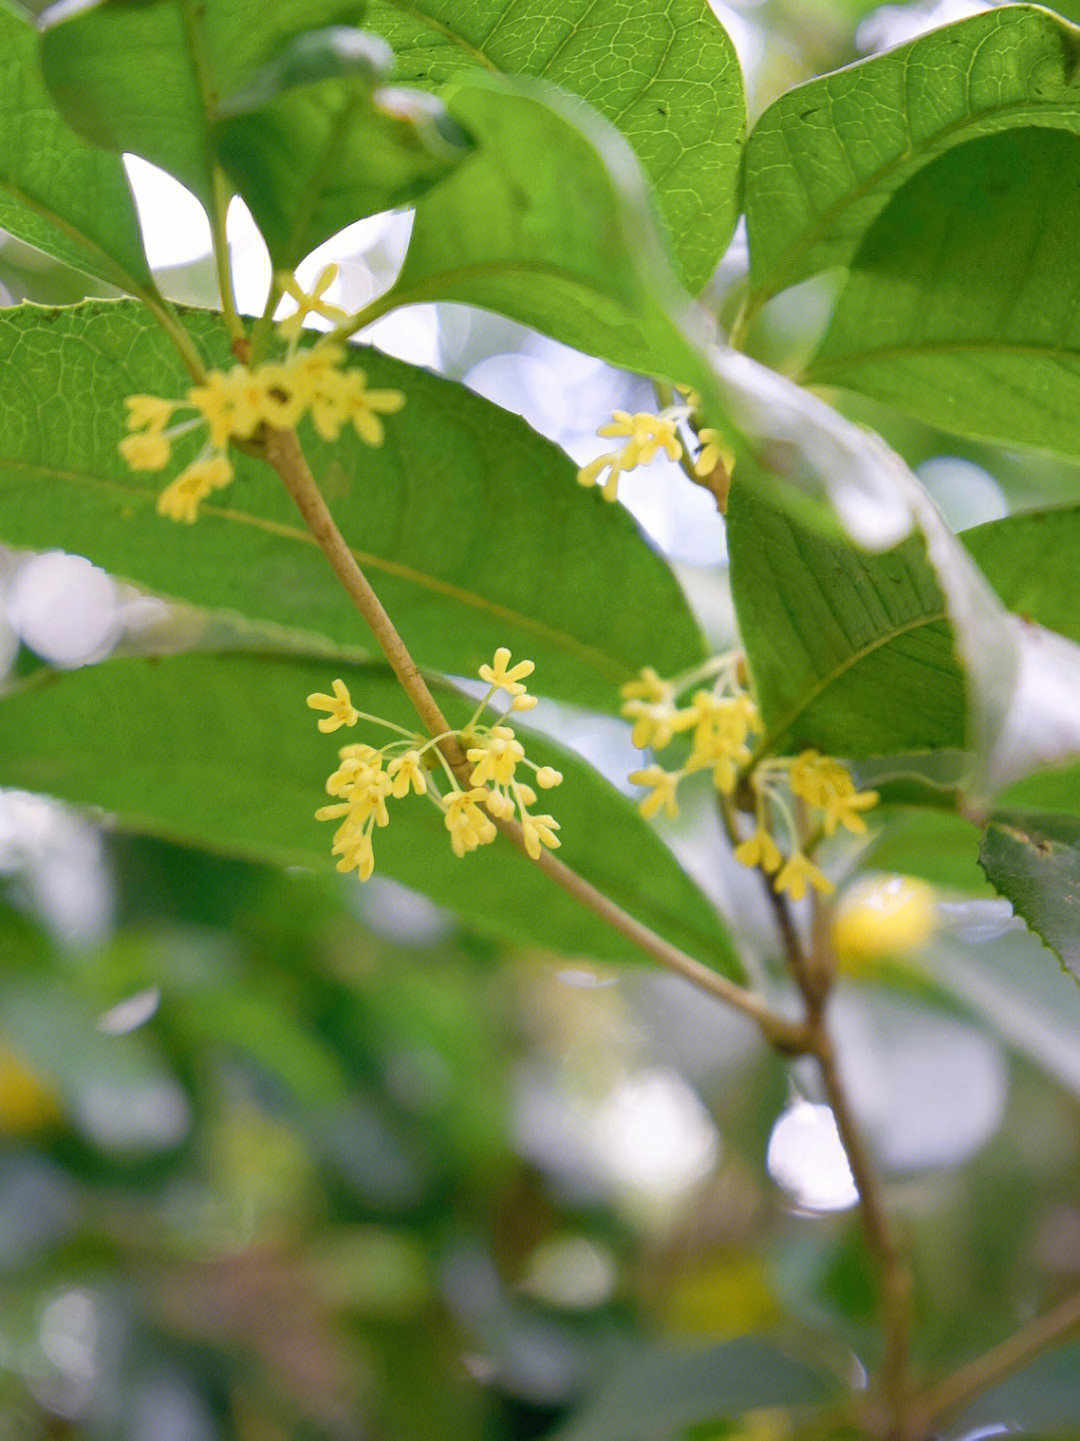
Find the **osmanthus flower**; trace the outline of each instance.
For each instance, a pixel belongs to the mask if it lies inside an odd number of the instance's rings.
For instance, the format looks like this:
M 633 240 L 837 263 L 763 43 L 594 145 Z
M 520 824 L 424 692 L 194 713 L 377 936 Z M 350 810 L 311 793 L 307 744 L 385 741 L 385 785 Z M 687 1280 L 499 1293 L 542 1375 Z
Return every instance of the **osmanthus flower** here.
M 285 359 L 268 360 L 253 367 L 237 363 L 227 370 L 211 369 L 200 383 L 190 387 L 181 400 L 138 394 L 126 398 L 128 434 L 119 441 L 119 451 L 132 470 L 162 470 L 171 462 L 173 441 L 194 430 L 205 429 L 208 442 L 197 460 L 160 495 L 157 508 L 161 515 L 190 523 L 197 518 L 200 502 L 212 491 L 232 481 L 234 473 L 225 451 L 231 442 L 252 440 L 264 426 L 274 429 L 293 429 L 308 415 L 323 440 L 336 441 L 344 427 L 350 424 L 364 443 L 377 448 L 386 440 L 382 416 L 394 414 L 404 406 L 407 397 L 396 389 L 369 389 L 365 370 L 346 367 L 347 347 L 326 338 L 305 349 L 297 347 L 294 336 Z M 321 299 L 320 279 L 309 310 L 328 313 Z M 177 411 L 190 413 L 188 418 L 170 425 Z
M 157 497 L 156 509 L 159 514 L 178 521 L 193 523 L 197 517 L 200 503 L 216 489 L 223 488 L 231 483 L 234 474 L 232 465 L 224 454 L 216 453 L 193 462 Z
M 620 438 L 626 442 L 621 448 L 602 454 L 578 470 L 577 480 L 583 486 L 600 485 L 604 500 L 616 501 L 620 476 L 642 465 L 650 464 L 662 450 L 671 461 L 680 461 L 692 446 L 700 397 L 688 387 L 677 386 L 683 400 L 664 408 L 660 413 L 615 411 L 610 422 L 598 428 L 597 435 L 602 438 Z M 695 477 L 706 481 L 722 460 L 729 473 L 735 464 L 718 431 L 707 428 L 695 431 L 699 449 L 690 466 Z M 679 426 L 689 427 L 689 438 L 680 438 Z
M 860 812 L 872 808 L 879 799 L 878 793 L 873 791 L 859 793 L 850 774 L 842 764 L 811 749 L 803 752 L 791 762 L 789 783 L 792 793 L 806 800 L 808 804 L 823 811 L 822 821 L 826 835 L 833 835 L 839 823 L 854 834 L 864 834 L 868 828 Z
M 802 851 L 795 851 L 784 863 L 774 881 L 774 889 L 779 893 L 788 892 L 792 900 L 797 902 L 803 899 L 807 891 L 808 884 L 822 894 L 830 894 L 834 888 L 833 884 L 824 874 Z
M 332 732 L 343 726 L 353 726 L 359 718 L 359 713 L 352 704 L 350 694 L 344 682 L 339 678 L 332 682 L 332 695 L 316 693 L 307 696 L 307 704 L 312 709 L 327 712 L 323 719 L 319 720 L 317 724 L 320 731 L 326 733 Z
M 308 316 L 314 314 L 333 321 L 346 320 L 348 312 L 322 299 L 339 276 L 339 265 L 331 264 L 323 269 L 317 278 L 310 292 L 304 292 L 293 273 L 286 271 L 278 272 L 276 279 L 281 291 L 296 302 L 296 309 L 279 323 L 277 329 L 282 338 L 291 339 L 298 337 Z
M 317 726 L 328 733 L 364 720 L 395 732 L 395 738 L 378 748 L 361 742 L 339 748 L 339 764 L 326 781 L 326 791 L 335 801 L 317 810 L 316 819 L 340 821 L 332 847 L 340 871 L 355 870 L 363 881 L 374 871 L 373 831 L 389 824 L 393 815 L 387 800 L 402 801 L 412 793 L 425 797 L 441 811 L 454 853 L 460 857 L 494 840 L 498 832 L 494 820 L 520 819 L 526 851 L 536 860 L 544 847 L 559 847 L 558 822 L 549 814 L 533 815 L 529 808 L 536 803 L 538 792 L 519 778 L 518 767 L 527 767 L 540 789 L 548 790 L 562 783 L 562 773 L 550 765 L 538 765 L 527 757 L 523 744 L 501 716 L 488 725 L 481 719 L 493 695 L 501 689 L 516 703 L 529 699 L 523 680 L 535 668 L 530 660 L 511 665 L 510 649 L 500 646 L 491 665 L 482 666 L 479 673 L 491 688 L 463 729 L 427 740 L 387 721 L 358 710 L 343 680 L 333 680 L 330 694 L 314 693 L 306 699 L 310 708 L 324 713 Z M 469 785 L 463 787 L 437 746 L 453 734 L 470 762 Z M 443 771 L 442 790 L 434 784 L 433 774 Z
M 687 777 L 708 769 L 715 789 L 723 798 L 723 812 L 738 863 L 770 875 L 774 889 L 801 901 L 810 886 L 827 895 L 833 884 L 806 852 L 813 849 L 814 836 L 803 832 L 815 823 L 829 836 L 841 825 L 858 834 L 867 828 L 861 813 L 878 802 L 877 792 L 858 792 L 851 775 L 840 761 L 809 749 L 794 757 L 756 756 L 749 741 L 765 730 L 756 704 L 746 687 L 742 656 L 734 653 L 714 659 L 681 676 L 665 680 L 650 666 L 622 688 L 623 714 L 634 721 L 633 739 L 641 748 L 664 749 L 685 733 L 690 750 L 681 766 L 667 768 L 655 763 L 631 773 L 629 779 L 649 792 L 639 803 L 640 813 L 648 819 L 663 810 L 671 817 L 678 816 L 678 787 Z M 755 828 L 750 836 L 739 839 L 737 808 L 753 809 Z M 797 820 L 793 797 L 805 803 Z M 711 689 L 699 685 L 706 676 L 713 678 Z M 692 690 L 689 702 L 679 699 Z

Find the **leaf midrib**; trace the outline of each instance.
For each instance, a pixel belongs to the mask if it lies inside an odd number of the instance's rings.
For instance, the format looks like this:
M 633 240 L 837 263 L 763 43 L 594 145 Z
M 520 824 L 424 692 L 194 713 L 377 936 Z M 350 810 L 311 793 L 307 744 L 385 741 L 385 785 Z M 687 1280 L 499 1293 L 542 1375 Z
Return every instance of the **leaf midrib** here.
M 614 658 L 569 634 L 538 619 L 440 578 L 393 560 L 350 547 L 351 553 L 362 567 L 405 581 L 431 593 L 444 596 L 499 620 L 514 625 L 544 641 L 554 648 L 590 666 L 615 686 L 627 679 L 629 671 Z M 88 485 L 147 501 L 156 500 L 156 492 L 136 484 L 78 472 L 65 471 L 43 464 L 0 456 L 0 466 L 74 485 Z M 305 530 L 235 509 L 204 503 L 201 509 L 206 514 L 310 547 L 318 547 L 314 537 Z

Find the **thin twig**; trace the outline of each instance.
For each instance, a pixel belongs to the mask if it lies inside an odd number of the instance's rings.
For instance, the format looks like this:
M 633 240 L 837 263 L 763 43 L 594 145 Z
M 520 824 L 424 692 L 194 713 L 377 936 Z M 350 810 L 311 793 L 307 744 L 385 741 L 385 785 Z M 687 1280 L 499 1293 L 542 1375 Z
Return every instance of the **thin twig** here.
M 769 876 L 762 873 L 790 970 L 805 999 L 809 1052 L 817 1062 L 822 1083 L 859 1197 L 859 1213 L 867 1248 L 876 1262 L 881 1280 L 881 1304 L 886 1342 L 881 1388 L 885 1403 L 889 1441 L 911 1441 L 909 1362 L 909 1339 L 912 1297 L 912 1276 L 895 1240 L 884 1201 L 881 1182 L 843 1084 L 826 1018 L 826 1008 L 831 987 L 832 969 L 820 952 L 822 925 L 813 926 L 817 945 L 808 952 L 798 934 L 786 899 L 777 893 Z
M 917 1415 L 923 1428 L 939 1418 L 953 1412 L 1058 1344 L 1080 1333 L 1080 1292 L 1076 1292 L 1049 1312 L 1027 1325 L 1000 1344 L 965 1365 L 928 1390 L 917 1402 Z
M 437 743 L 462 785 L 469 789 L 471 768 L 436 699 L 336 525 L 311 472 L 294 431 L 267 430 L 263 452 L 267 461 L 277 471 L 343 586 L 366 621 L 429 734 L 443 738 Z M 544 851 L 533 863 L 590 911 L 661 964 L 753 1020 L 771 1044 L 785 1052 L 798 1054 L 807 1048 L 807 1028 L 773 1012 L 762 997 L 716 973 L 645 926 L 557 858 Z M 499 828 L 522 853 L 527 855 L 522 828 L 516 821 L 498 821 Z

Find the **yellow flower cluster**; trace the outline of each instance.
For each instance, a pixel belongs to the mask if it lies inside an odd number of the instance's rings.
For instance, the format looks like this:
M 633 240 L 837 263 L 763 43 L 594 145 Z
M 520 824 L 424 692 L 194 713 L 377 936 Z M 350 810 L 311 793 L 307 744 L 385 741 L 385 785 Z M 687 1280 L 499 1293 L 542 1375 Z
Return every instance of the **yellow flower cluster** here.
M 780 787 L 799 800 L 827 836 L 841 826 L 854 833 L 866 832 L 862 812 L 877 804 L 877 792 L 859 792 L 843 764 L 812 749 L 793 757 L 770 758 L 748 771 L 753 755 L 749 740 L 763 729 L 757 706 L 741 684 L 739 657 L 719 657 L 682 676 L 666 681 L 651 667 L 644 667 L 638 678 L 622 687 L 622 714 L 634 722 L 632 738 L 636 747 L 663 750 L 681 734 L 690 738 L 689 754 L 681 767 L 669 770 L 656 763 L 631 773 L 630 780 L 650 791 L 638 806 L 645 818 L 662 810 L 673 819 L 678 813 L 677 786 L 689 775 L 709 769 L 714 786 L 729 805 L 746 773 L 755 796 L 755 832 L 735 846 L 735 858 L 774 877 L 774 889 L 800 901 L 810 886 L 825 894 L 834 887 L 804 852 L 799 825 Z M 786 854 L 773 834 L 776 815 L 782 820 L 787 836 Z M 711 689 L 696 688 L 707 676 L 714 681 Z M 688 703 L 679 701 L 688 691 L 694 691 Z
M 611 422 L 599 428 L 596 434 L 602 438 L 620 438 L 626 441 L 624 447 L 599 456 L 578 471 L 577 480 L 583 486 L 601 485 L 604 499 L 613 502 L 617 497 L 620 475 L 652 461 L 662 449 L 671 461 L 681 461 L 686 450 L 678 430 L 679 424 L 688 425 L 699 406 L 699 396 L 680 386 L 686 401 L 668 407 L 659 413 L 615 411 Z M 724 446 L 718 431 L 705 427 L 696 432 L 700 448 L 691 466 L 695 476 L 706 480 L 722 461 L 730 474 L 735 459 Z M 607 480 L 600 480 L 607 471 Z
M 500 690 L 510 698 L 510 710 L 525 711 L 537 703 L 522 682 L 535 668 L 530 660 L 511 665 L 511 651 L 500 646 L 491 665 L 480 666 L 479 675 L 490 687 L 465 728 L 429 740 L 356 709 L 344 681 L 334 680 L 331 694 L 312 694 L 306 699 L 310 708 L 324 713 L 317 725 L 326 734 L 364 719 L 397 732 L 400 737 L 377 749 L 367 744 L 347 745 L 339 750 L 339 767 L 327 778 L 327 793 L 338 800 L 316 811 L 316 819 L 341 821 L 332 846 L 340 872 L 355 870 L 365 882 L 374 870 L 373 831 L 389 824 L 388 798 L 403 799 L 410 791 L 426 796 L 441 810 L 454 853 L 460 857 L 496 838 L 494 819 L 519 818 L 528 855 L 537 860 L 543 848 L 559 848 L 559 823 L 551 815 L 530 813 L 538 792 L 518 776 L 519 767 L 528 767 L 541 790 L 560 785 L 563 775 L 551 766 L 538 766 L 526 757 L 524 747 L 504 716 L 487 725 L 480 718 Z M 468 789 L 462 787 L 438 747 L 439 741 L 455 735 L 471 766 Z M 441 788 L 434 785 L 433 772 L 442 768 Z
M 384 442 L 382 415 L 400 411 L 406 397 L 398 390 L 368 388 L 366 372 L 357 368 L 345 369 L 346 347 L 325 339 L 302 351 L 295 346 L 300 326 L 291 324 L 297 315 L 330 313 L 321 296 L 329 270 L 316 283 L 314 295 L 305 298 L 293 283 L 285 288 L 304 304 L 279 327 L 279 333 L 290 338 L 290 349 L 284 360 L 264 362 L 252 368 L 238 363 L 226 371 L 210 370 L 203 383 L 190 388 L 183 399 L 172 400 L 150 395 L 134 395 L 126 398 L 128 434 L 119 443 L 119 451 L 133 471 L 161 471 L 170 463 L 174 439 L 205 426 L 208 437 L 202 451 L 158 497 L 157 511 L 164 516 L 190 523 L 197 518 L 200 502 L 232 481 L 235 472 L 226 452 L 230 440 L 250 440 L 261 426 L 291 430 L 307 414 L 321 438 L 333 442 L 350 422 L 361 440 L 374 448 Z M 195 414 L 170 426 L 177 411 Z

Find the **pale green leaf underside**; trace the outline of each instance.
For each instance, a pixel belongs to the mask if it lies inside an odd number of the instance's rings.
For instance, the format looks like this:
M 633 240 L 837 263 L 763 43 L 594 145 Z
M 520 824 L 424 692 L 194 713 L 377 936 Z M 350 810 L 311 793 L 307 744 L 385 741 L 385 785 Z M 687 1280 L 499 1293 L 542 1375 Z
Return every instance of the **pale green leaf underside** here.
M 826 268 L 848 264 L 863 236 L 893 194 L 925 164 L 952 147 L 983 135 L 1036 125 L 1080 133 L 1080 81 L 1076 74 L 1080 31 L 1049 11 L 1034 6 L 1004 6 L 938 30 L 903 46 L 787 92 L 765 112 L 749 140 L 746 157 L 746 205 L 756 302 Z
M 731 41 L 704 0 L 604 0 L 418 0 L 414 3 L 374 0 L 365 14 L 364 26 L 385 36 L 397 56 L 397 77 L 404 83 L 437 86 L 466 70 L 541 77 L 586 100 L 622 132 L 637 154 L 653 186 L 668 229 L 680 279 L 694 293 L 706 282 L 729 240 L 738 211 L 738 167 L 746 127 L 741 73 Z
M 893 551 L 872 555 L 804 528 L 783 512 L 735 486 L 732 493 L 728 527 L 732 585 L 740 631 L 766 729 L 765 748 L 782 752 L 812 746 L 835 755 L 860 756 L 964 746 L 967 742 L 966 689 L 942 595 L 926 558 L 924 540 L 916 535 Z
M 126 827 L 196 844 L 225 854 L 321 869 L 330 867 L 333 824 L 314 821 L 314 810 L 327 802 L 323 787 L 342 743 L 362 739 L 381 746 L 391 735 L 372 726 L 322 735 L 304 698 L 341 674 L 359 707 L 408 727 L 415 724 L 403 692 L 385 667 L 235 653 L 176 656 L 165 660 L 122 659 L 30 684 L 0 702 L 0 782 L 107 809 Z M 421 891 L 491 934 L 516 942 L 609 959 L 636 959 L 635 949 L 570 898 L 502 840 L 461 859 L 454 857 L 440 813 L 424 798 L 390 801 L 392 824 L 374 835 L 377 870 Z M 732 976 L 740 971 L 730 941 L 710 905 L 634 807 L 585 763 L 538 738 L 528 738 L 527 753 L 540 764 L 555 764 L 565 775 L 563 786 L 541 795 L 562 826 L 560 856 L 641 920 Z M 452 723 L 463 724 L 470 710 L 464 699 L 439 690 Z
M 1080 253 L 1075 242 L 1080 225 L 1080 136 L 1047 129 L 1030 129 L 973 140 L 931 163 L 898 192 L 871 228 L 856 254 L 827 333 L 807 373 L 808 380 L 860 390 L 942 428 L 967 435 L 1080 456 Z
M 453 300 L 490 309 L 532 326 L 569 345 L 632 369 L 695 385 L 702 362 L 676 323 L 687 314 L 691 300 L 679 287 L 654 227 L 639 166 L 618 133 L 577 101 L 538 81 L 501 81 L 468 75 L 446 93 L 447 110 L 477 142 L 479 152 L 419 203 L 406 261 L 386 303 Z
M 211 0 L 156 0 L 141 5 L 105 0 L 55 24 L 42 38 L 42 62 L 45 78 L 69 124 L 92 141 L 115 151 L 131 151 L 170 171 L 209 205 L 213 194 L 211 128 L 220 117 L 220 107 L 295 34 L 329 24 L 360 24 L 364 6 L 341 0 L 277 0 L 270 6 Z
M 315 247 L 356 220 L 412 203 L 471 153 L 467 137 L 447 121 L 439 100 L 423 91 L 396 89 L 391 97 L 375 88 L 392 66 L 392 57 L 383 40 L 351 27 L 334 26 L 306 34 L 285 49 L 275 62 L 255 75 L 247 92 L 228 103 L 228 116 L 214 131 L 214 145 L 226 172 L 252 211 L 276 268 L 291 270 Z
M 454 384 L 370 350 L 357 353 L 372 385 L 402 389 L 408 399 L 399 414 L 386 417 L 386 445 L 371 450 L 349 430 L 332 446 L 304 427 L 301 438 L 339 524 L 422 667 L 471 676 L 500 644 L 537 661 L 535 691 L 605 710 L 618 708 L 618 686 L 647 662 L 669 674 L 701 660 L 705 645 L 670 569 L 648 546 L 627 514 L 578 486 L 570 459 L 518 419 Z M 0 313 L 0 361 L 9 380 L 0 397 L 0 539 L 11 546 L 67 548 L 167 596 L 263 622 L 303 629 L 351 651 L 370 643 L 366 629 L 309 536 L 278 477 L 263 463 L 236 454 L 237 479 L 192 527 L 165 520 L 153 509 L 160 489 L 202 442 L 195 437 L 176 447 L 176 463 L 163 475 L 130 472 L 118 454 L 126 394 L 144 392 L 182 395 L 189 383 L 168 341 L 136 303 L 104 302 L 59 311 L 26 306 Z M 224 363 L 229 341 L 218 318 L 193 311 L 184 318 L 205 353 Z
M 33 26 L 0 1 L 0 227 L 64 263 L 119 288 L 135 292 L 152 284 L 142 247 L 132 197 L 120 159 L 84 143 L 62 120 L 41 78 L 38 62 L 38 35 Z

